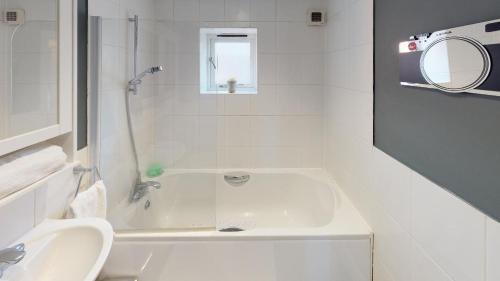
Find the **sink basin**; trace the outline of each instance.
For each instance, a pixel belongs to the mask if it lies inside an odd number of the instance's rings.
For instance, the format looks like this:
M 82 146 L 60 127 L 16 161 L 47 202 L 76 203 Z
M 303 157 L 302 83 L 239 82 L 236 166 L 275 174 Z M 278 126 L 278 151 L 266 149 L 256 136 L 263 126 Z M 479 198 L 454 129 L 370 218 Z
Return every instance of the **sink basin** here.
M 57 220 L 47 220 L 39 225 L 15 243 L 25 243 L 26 256 L 21 262 L 7 269 L 0 280 L 7 281 L 94 281 L 97 277 L 105 262 L 110 251 L 113 239 L 113 229 L 105 219 L 91 219 Z

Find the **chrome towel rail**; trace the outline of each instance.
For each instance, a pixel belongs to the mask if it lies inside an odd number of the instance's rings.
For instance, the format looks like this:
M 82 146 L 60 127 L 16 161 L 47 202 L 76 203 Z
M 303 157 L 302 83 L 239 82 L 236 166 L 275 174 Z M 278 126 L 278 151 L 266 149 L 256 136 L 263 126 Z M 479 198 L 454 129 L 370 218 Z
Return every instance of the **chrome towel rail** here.
M 81 187 L 81 183 L 84 175 L 88 173 L 95 172 L 95 174 L 97 178 L 99 181 L 103 179 L 102 178 L 99 171 L 97 167 L 91 168 L 86 168 L 80 165 L 73 168 L 73 172 L 74 174 L 79 176 L 78 179 L 77 184 L 77 188 L 74 197 L 75 199 L 78 194 Z

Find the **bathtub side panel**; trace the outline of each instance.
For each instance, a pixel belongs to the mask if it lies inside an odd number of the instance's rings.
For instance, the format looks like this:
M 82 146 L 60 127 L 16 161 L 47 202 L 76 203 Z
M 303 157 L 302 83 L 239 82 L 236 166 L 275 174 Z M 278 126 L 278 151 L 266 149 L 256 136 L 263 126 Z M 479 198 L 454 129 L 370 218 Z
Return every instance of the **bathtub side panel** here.
M 286 241 L 184 241 L 132 243 L 123 241 L 115 243 L 109 258 L 103 270 L 102 277 L 110 278 L 115 277 L 137 277 L 142 281 L 178 280 L 189 281 L 197 281 L 201 280 L 212 281 L 301 281 L 305 280 L 320 281 L 371 281 L 371 248 L 370 239 L 364 240 L 308 240 Z

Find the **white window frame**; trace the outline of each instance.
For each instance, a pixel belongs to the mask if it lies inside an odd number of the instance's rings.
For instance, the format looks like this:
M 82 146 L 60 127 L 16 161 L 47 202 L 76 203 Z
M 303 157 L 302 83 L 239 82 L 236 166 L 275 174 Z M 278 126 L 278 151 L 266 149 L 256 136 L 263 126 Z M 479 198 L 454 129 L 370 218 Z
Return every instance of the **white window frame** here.
M 222 32 L 220 33 L 211 33 L 206 35 L 206 44 L 207 48 L 206 55 L 206 72 L 207 82 L 206 89 L 210 92 L 228 92 L 227 84 L 217 85 L 215 81 L 215 75 L 217 64 L 217 59 L 215 56 L 215 44 L 218 42 L 249 42 L 251 50 L 251 78 L 252 82 L 249 84 L 237 84 L 236 89 L 237 93 L 256 93 L 258 85 L 257 76 L 258 70 L 257 57 L 258 53 L 257 46 L 257 33 L 227 32 Z M 235 35 L 244 35 L 244 37 L 227 37 L 228 34 Z M 224 33 L 226 36 L 221 37 Z M 229 31 L 230 29 L 225 30 Z

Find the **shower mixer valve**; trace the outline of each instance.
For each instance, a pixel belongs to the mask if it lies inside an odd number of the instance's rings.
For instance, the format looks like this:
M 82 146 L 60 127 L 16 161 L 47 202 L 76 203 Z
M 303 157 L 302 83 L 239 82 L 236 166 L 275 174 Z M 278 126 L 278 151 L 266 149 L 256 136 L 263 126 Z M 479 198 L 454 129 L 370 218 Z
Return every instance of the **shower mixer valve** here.
M 137 202 L 141 199 L 149 192 L 150 188 L 158 189 L 162 188 L 160 183 L 155 181 L 151 181 L 141 182 L 140 181 L 135 184 L 133 192 L 131 195 L 130 200 L 131 203 Z

